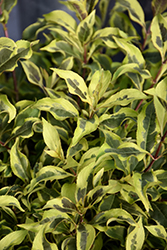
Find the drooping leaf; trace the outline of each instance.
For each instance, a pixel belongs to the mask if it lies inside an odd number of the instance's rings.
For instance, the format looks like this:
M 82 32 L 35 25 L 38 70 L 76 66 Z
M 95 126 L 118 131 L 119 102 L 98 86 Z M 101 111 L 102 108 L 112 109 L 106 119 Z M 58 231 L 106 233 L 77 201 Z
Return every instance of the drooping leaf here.
M 79 227 L 78 225 L 76 233 L 77 235 L 76 242 L 77 246 L 77 250 L 90 250 L 94 241 L 95 237 L 95 230 L 93 226 L 92 225 L 81 223 L 83 224 L 79 224 Z
M 12 232 L 8 234 L 0 240 L 0 249 L 4 250 L 7 249 L 12 249 L 15 247 L 13 246 L 20 245 L 22 243 L 25 238 L 27 234 L 27 231 L 25 230 L 19 230 Z
M 46 21 L 56 23 L 62 26 L 70 32 L 75 33 L 75 32 L 77 25 L 77 24 L 74 18 L 66 12 L 61 10 L 57 10 L 53 11 L 49 13 L 44 15 L 44 17 Z
M 77 212 L 77 209 L 75 204 L 69 199 L 65 197 L 60 197 L 53 199 L 47 202 L 45 206 L 44 205 L 44 209 L 50 208 L 54 208 L 59 211 L 65 213 L 70 213 Z
M 24 182 L 27 182 L 29 180 L 30 176 L 30 169 L 29 162 L 25 154 L 22 153 L 19 148 L 19 138 L 17 138 L 14 144 L 11 149 L 10 156 L 11 167 L 14 174 L 18 177 Z
M 10 38 L 0 38 L 0 74 L 4 72 L 5 71 L 13 71 L 17 66 L 17 61 L 21 58 L 28 59 L 30 58 L 32 54 L 32 49 L 30 48 L 38 42 L 39 41 L 35 41 L 31 43 L 27 41 L 22 40 L 18 40 L 14 45 L 11 51 L 11 47 L 9 47 L 9 49 L 5 47 L 5 43 L 9 44 L 8 39 Z M 4 40 L 1 40 L 2 39 Z
M 50 166 L 48 165 L 39 170 L 40 171 L 36 174 L 36 178 L 33 178 L 30 183 L 30 184 L 26 186 L 25 191 L 24 189 L 25 194 L 32 192 L 32 191 L 40 182 L 45 181 L 45 182 L 49 180 L 52 181 L 52 180 L 56 180 L 63 179 L 68 177 L 73 176 L 73 175 L 65 171 L 61 168 L 56 166 Z
M 63 241 L 61 246 L 62 250 L 76 250 L 76 241 L 75 237 L 69 237 L 67 238 Z
M 60 120 L 61 121 L 66 119 L 67 118 L 71 117 L 75 117 L 79 115 L 78 111 L 74 106 L 72 103 L 67 100 L 63 98 L 59 98 L 53 99 L 48 97 L 38 100 L 37 102 L 33 107 L 43 111 L 47 111 L 47 112 L 51 113 L 56 120 Z
M 167 240 L 167 233 L 165 229 L 162 225 L 154 225 L 150 226 L 145 226 L 149 232 L 155 236 L 156 237 L 158 237 L 164 239 L 166 242 Z
M 71 94 L 78 95 L 81 99 L 83 102 L 87 102 L 87 103 L 91 104 L 91 100 L 89 95 L 88 93 L 88 89 L 86 85 L 86 84 L 81 76 L 76 73 L 71 71 L 52 68 L 52 70 L 56 72 L 59 76 L 59 77 L 63 78 L 66 82 L 69 89 L 69 91 Z
M 9 123 L 15 118 L 16 114 L 16 109 L 9 101 L 6 95 L 1 94 L 0 97 L 0 113 L 7 112 L 9 114 L 9 118 L 8 123 Z
M 14 197 L 10 195 L 0 195 L 0 206 L 3 207 L 9 206 L 13 206 L 17 207 L 20 211 L 24 212 L 24 211 L 20 205 L 19 201 Z
M 128 58 L 128 63 L 134 63 L 138 64 L 139 68 L 143 69 L 145 65 L 145 61 L 141 52 L 137 47 L 130 43 L 125 41 L 123 38 L 120 38 L 114 37 L 114 39 L 119 48 L 120 48 L 127 54 Z
M 139 68 L 139 66 L 135 63 L 128 63 L 128 64 L 120 66 L 116 71 L 113 76 L 112 81 L 112 82 L 116 80 L 117 78 L 126 73 L 127 73 L 127 75 L 132 81 L 137 88 L 141 91 L 142 91 L 143 84 L 145 79 L 151 78 L 151 76 L 148 70 L 143 69 Z
M 138 90 L 136 89 L 124 89 L 114 94 L 107 99 L 104 103 L 100 103 L 97 107 L 101 107 L 99 108 L 105 107 L 109 107 L 111 108 L 112 106 L 119 105 L 125 106 L 132 102 L 134 100 L 147 99 L 148 97 L 144 94 Z
M 128 10 L 129 15 L 131 19 L 139 24 L 144 27 L 145 27 L 145 21 L 144 12 L 139 3 L 137 0 L 132 1 L 130 0 L 117 0 L 118 7 L 120 5 L 124 7 L 124 8 Z

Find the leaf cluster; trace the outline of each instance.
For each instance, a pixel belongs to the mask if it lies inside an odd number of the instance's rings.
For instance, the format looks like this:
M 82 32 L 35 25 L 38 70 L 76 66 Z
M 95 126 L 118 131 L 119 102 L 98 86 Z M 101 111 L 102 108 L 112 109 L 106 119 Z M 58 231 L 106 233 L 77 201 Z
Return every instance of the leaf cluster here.
M 23 39 L 15 42 L 8 37 L 6 24 L 10 13 L 17 1 L 9 0 L 0 0 L 0 21 L 4 28 L 5 36 L 0 38 L 0 202 L 0 249 L 37 250 L 98 250 L 121 249 L 132 250 L 167 249 L 167 111 L 167 26 L 166 1 L 152 0 L 153 20 L 146 22 L 142 8 L 137 0 L 117 0 L 108 20 L 108 27 L 103 27 L 108 8 L 108 0 L 79 0 L 60 1 L 76 14 L 76 18 L 62 10 L 55 10 L 45 15 L 23 31 Z M 135 22 L 139 25 L 142 32 L 138 32 L 134 26 Z M 122 60 L 114 60 L 121 52 L 123 56 Z M 99 9 L 100 16 L 95 12 Z M 39 39 L 39 33 L 44 37 Z

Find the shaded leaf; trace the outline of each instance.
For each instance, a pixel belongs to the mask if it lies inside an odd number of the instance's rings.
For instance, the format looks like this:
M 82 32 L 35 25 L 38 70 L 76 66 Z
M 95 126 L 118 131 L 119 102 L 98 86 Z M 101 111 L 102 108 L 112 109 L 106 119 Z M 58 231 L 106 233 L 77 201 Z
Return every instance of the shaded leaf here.
M 2 94 L 0 96 L 0 113 L 7 112 L 9 114 L 9 118 L 8 123 L 9 123 L 15 118 L 16 114 L 16 109 L 9 101 L 7 96 Z

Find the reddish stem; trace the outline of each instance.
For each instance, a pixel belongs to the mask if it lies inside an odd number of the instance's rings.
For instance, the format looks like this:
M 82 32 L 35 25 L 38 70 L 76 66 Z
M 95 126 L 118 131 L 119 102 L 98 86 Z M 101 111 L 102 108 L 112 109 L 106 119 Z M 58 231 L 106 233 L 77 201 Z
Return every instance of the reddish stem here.
M 11 149 L 9 147 L 5 145 L 6 144 L 1 141 L 0 142 L 0 146 L 1 145 L 7 149 Z
M 161 140 L 158 147 L 154 157 L 154 160 L 153 158 L 149 165 L 144 171 L 144 172 L 148 172 L 152 166 L 155 161 L 157 160 L 158 156 L 159 153 L 162 146 L 162 144 L 167 134 L 167 131 L 166 131 L 162 138 L 161 139 Z

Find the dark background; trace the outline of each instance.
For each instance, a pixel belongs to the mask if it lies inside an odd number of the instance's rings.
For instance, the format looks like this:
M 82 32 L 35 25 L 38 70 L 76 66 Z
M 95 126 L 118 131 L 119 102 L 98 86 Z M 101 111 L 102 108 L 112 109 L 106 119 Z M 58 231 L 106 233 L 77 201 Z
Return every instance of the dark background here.
M 23 30 L 29 25 L 37 21 L 37 18 L 44 16 L 42 15 L 48 13 L 51 11 L 58 9 L 62 9 L 69 12 L 69 10 L 62 4 L 60 4 L 58 0 L 18 0 L 17 4 L 13 9 L 10 15 L 9 21 L 7 27 L 8 27 L 9 37 L 16 41 L 17 40 L 21 39 Z M 145 14 L 145 19 L 147 20 L 151 20 L 152 16 L 151 4 L 151 0 L 138 0 L 144 10 Z M 109 13 L 114 4 L 115 4 L 115 0 L 107 0 L 110 2 L 109 7 Z M 5 35 L 4 34 L 2 27 L 0 27 L 0 37 Z M 74 17 L 75 17 L 75 13 L 71 13 Z

